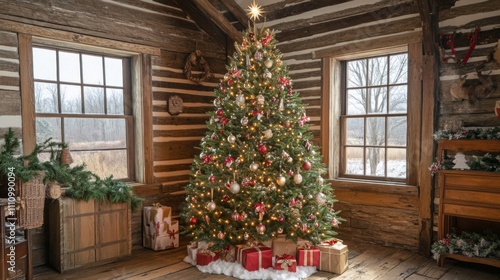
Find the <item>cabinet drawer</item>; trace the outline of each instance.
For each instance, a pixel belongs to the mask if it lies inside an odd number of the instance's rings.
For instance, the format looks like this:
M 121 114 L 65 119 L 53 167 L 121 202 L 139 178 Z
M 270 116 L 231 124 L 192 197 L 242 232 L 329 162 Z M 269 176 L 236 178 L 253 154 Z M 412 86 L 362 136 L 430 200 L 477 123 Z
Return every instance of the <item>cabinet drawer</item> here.
M 453 201 L 454 204 L 460 204 L 462 203 L 466 205 L 475 204 L 486 204 L 493 207 L 500 207 L 500 193 L 491 193 L 465 190 L 449 189 L 445 189 L 444 192 L 443 202 L 445 203 Z
M 480 219 L 500 222 L 500 208 L 490 208 L 478 206 L 468 206 L 459 204 L 445 203 L 443 206 L 443 214 L 446 215 L 458 216 L 476 219 Z

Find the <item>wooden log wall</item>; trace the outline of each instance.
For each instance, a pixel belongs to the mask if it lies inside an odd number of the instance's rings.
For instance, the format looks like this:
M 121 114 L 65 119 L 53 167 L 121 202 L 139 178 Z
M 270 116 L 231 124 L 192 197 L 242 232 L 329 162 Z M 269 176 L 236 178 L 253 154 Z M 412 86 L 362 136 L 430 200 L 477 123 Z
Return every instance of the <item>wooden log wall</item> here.
M 146 85 L 145 91 L 151 91 L 152 99 L 144 100 L 145 117 L 151 120 L 152 124 L 143 128 L 149 143 L 143 143 L 151 148 L 151 154 L 145 154 L 144 162 L 151 162 L 150 173 L 145 175 L 150 183 L 134 186 L 136 193 L 145 199 L 145 206 L 156 202 L 173 206 L 174 216 L 179 214 L 179 205 L 184 199 L 183 185 L 187 184 L 191 161 L 198 152 L 193 147 L 198 146 L 203 135 L 207 111 L 213 110 L 212 91 L 225 71 L 225 50 L 199 29 L 195 22 L 191 19 L 171 0 L 163 4 L 150 0 L 103 0 L 81 1 L 51 0 L 0 0 L 0 74 L 0 94 L 2 98 L 0 109 L 0 133 L 4 127 L 13 126 L 21 130 L 21 100 L 19 90 L 19 72 L 17 46 L 17 37 L 21 32 L 51 39 L 87 44 L 110 49 L 117 48 L 143 53 L 143 64 L 152 66 L 148 69 L 143 69 L 142 75 L 150 75 L 150 85 Z M 186 79 L 183 73 L 183 69 L 186 57 L 198 48 L 209 63 L 214 77 L 200 86 Z M 34 266 L 45 264 L 47 257 L 47 244 L 46 227 L 34 231 Z M 183 113 L 177 116 L 171 116 L 167 111 L 167 101 L 171 95 L 177 95 L 182 98 L 184 105 Z M 142 246 L 141 213 L 135 213 L 132 218 L 133 246 Z M 197 75 L 201 69 L 194 69 L 193 74 Z M 126 49 L 130 45 L 134 49 Z
M 478 37 L 477 44 L 466 64 L 457 63 L 456 59 L 451 58 L 446 62 L 441 60 L 440 77 L 438 130 L 449 129 L 460 124 L 465 127 L 487 127 L 500 126 L 500 119 L 495 116 L 495 103 L 500 100 L 500 63 L 491 59 L 492 52 L 500 46 L 500 31 L 499 27 L 500 13 L 500 2 L 493 0 L 483 1 L 469 5 L 467 0 L 458 1 L 452 9 L 444 11 L 440 14 L 440 32 L 445 35 L 456 32 L 455 47 L 459 59 L 463 58 L 469 49 L 470 43 L 467 36 L 478 26 L 481 30 Z M 496 90 L 485 98 L 481 98 L 473 105 L 468 100 L 454 99 L 450 93 L 451 85 L 466 74 L 465 86 L 469 87 L 479 83 L 476 68 L 482 69 L 482 74 L 490 76 Z M 436 179 L 435 183 L 434 204 L 434 218 L 433 229 L 437 237 L 437 221 L 439 198 L 439 187 Z M 446 57 L 453 57 L 450 46 L 443 44 L 443 48 Z

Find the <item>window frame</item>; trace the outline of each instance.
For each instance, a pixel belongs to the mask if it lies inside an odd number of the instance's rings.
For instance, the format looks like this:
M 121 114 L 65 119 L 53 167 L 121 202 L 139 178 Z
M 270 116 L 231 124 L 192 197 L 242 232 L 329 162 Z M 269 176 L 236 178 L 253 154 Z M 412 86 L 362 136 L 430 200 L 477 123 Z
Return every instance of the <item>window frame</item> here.
M 342 78 L 340 82 L 340 98 L 341 104 L 339 120 L 340 130 L 339 172 L 338 177 L 343 178 L 356 179 L 370 181 L 374 181 L 395 182 L 406 183 L 408 176 L 408 168 L 406 168 L 406 178 L 388 177 L 387 172 L 388 166 L 387 149 L 393 148 L 405 150 L 406 158 L 406 166 L 408 166 L 408 140 L 409 136 L 408 123 L 408 100 L 409 90 L 408 75 L 406 83 L 395 83 L 391 84 L 389 80 L 381 85 L 371 86 L 367 84 L 362 87 L 357 87 L 366 89 L 367 96 L 370 88 L 398 86 L 406 84 L 407 104 L 406 102 L 407 109 L 405 113 L 390 113 L 387 106 L 387 113 L 371 113 L 367 111 L 363 114 L 355 115 L 347 115 L 347 108 L 348 104 L 347 95 L 347 63 L 351 61 L 360 60 L 368 61 L 368 59 L 385 57 L 390 61 L 389 57 L 393 55 L 406 54 L 408 59 L 409 56 L 407 51 L 401 51 L 398 48 L 395 52 L 391 52 L 380 54 L 369 55 L 350 59 L 344 59 L 340 61 L 340 72 Z M 365 139 L 363 145 L 350 145 L 346 143 L 347 125 L 347 120 L 355 118 L 363 119 L 364 124 L 363 133 L 364 139 L 366 136 L 366 124 L 367 118 L 380 117 L 385 118 L 384 131 L 385 145 L 377 146 L 367 144 Z M 392 146 L 388 144 L 388 125 L 387 121 L 389 117 L 405 117 L 406 121 L 406 146 Z M 384 176 L 374 176 L 366 174 L 366 148 L 375 147 L 384 148 Z M 363 148 L 363 158 L 364 174 L 349 174 L 346 170 L 347 165 L 346 152 L 347 147 L 352 147 Z M 387 99 L 389 99 L 389 90 L 387 90 Z M 389 78 L 390 65 L 387 70 Z M 407 76 L 408 74 L 409 65 L 407 65 Z M 365 75 L 371 75 L 368 71 Z
M 328 168 L 328 179 L 338 188 L 344 187 L 380 191 L 382 187 L 390 187 L 385 191 L 400 193 L 415 192 L 416 188 L 407 189 L 408 186 L 417 187 L 420 180 L 419 174 L 421 150 L 421 132 L 420 125 L 422 117 L 421 113 L 423 102 L 423 97 L 421 85 L 421 42 L 418 37 L 411 33 L 409 36 L 395 37 L 393 41 L 394 45 L 387 45 L 387 40 L 383 40 L 384 46 L 379 46 L 382 42 L 376 42 L 373 47 L 369 44 L 358 45 L 354 48 L 346 49 L 340 46 L 332 48 L 316 53 L 316 57 L 322 58 L 323 79 L 322 88 L 322 97 L 323 103 L 322 108 L 321 141 L 324 161 Z M 341 91 L 341 61 L 373 56 L 396 53 L 408 52 L 408 120 L 407 155 L 407 179 L 403 182 L 386 181 L 339 177 L 340 167 L 340 139 Z

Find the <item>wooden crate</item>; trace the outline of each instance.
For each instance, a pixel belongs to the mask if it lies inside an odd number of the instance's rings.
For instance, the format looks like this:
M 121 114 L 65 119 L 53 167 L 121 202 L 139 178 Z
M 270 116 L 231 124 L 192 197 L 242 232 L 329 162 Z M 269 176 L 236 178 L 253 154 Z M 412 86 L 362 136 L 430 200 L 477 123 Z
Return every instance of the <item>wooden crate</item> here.
M 60 272 L 87 265 L 106 262 L 121 257 L 131 255 L 131 212 L 129 203 L 114 204 L 97 202 L 93 200 L 85 201 L 62 197 L 50 203 L 49 210 L 49 262 L 52 267 Z

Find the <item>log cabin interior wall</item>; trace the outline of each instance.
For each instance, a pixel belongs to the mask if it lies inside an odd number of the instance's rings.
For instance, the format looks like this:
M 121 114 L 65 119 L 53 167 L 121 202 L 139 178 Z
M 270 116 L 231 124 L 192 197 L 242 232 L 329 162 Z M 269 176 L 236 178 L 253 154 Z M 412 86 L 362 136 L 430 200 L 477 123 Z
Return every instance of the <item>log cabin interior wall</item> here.
M 206 112 L 212 110 L 212 92 L 225 70 L 226 54 L 232 54 L 231 42 L 223 47 L 202 31 L 180 7 L 177 1 L 161 0 L 93 0 L 91 5 L 76 1 L 55 0 L 49 1 L 18 0 L 14 1 L 0 0 L 0 94 L 11 106 L 0 106 L 0 131 L 12 126 L 22 132 L 18 42 L 19 33 L 86 44 L 101 42 L 98 46 L 112 48 L 116 45 L 133 44 L 142 59 L 144 106 L 143 135 L 144 155 L 144 178 L 135 189 L 138 195 L 146 198 L 146 205 L 156 201 L 174 207 L 174 215 L 178 214 L 178 206 L 184 199 L 183 187 L 187 183 L 191 161 L 198 152 L 195 148 L 205 132 Z M 324 76 L 327 58 L 376 48 L 380 49 L 399 40 L 419 41 L 421 36 L 421 18 L 414 0 L 390 0 L 351 1 L 339 0 L 317 1 L 273 0 L 260 3 L 266 12 L 266 27 L 277 30 L 278 47 L 284 55 L 283 61 L 289 68 L 295 90 L 300 92 L 311 122 L 315 144 L 323 144 L 327 141 L 331 124 L 324 110 L 329 97 L 325 91 L 328 83 Z M 364 184 L 332 180 L 339 202 L 337 206 L 346 220 L 339 230 L 340 236 L 419 251 L 421 223 L 418 182 L 410 186 L 391 186 L 380 184 Z M 500 14 L 499 0 L 440 0 L 440 32 L 468 32 L 477 26 L 481 27 L 480 39 L 464 74 L 474 72 L 474 65 L 481 62 L 499 39 L 498 21 Z M 454 63 L 442 63 L 440 70 L 439 108 L 435 126 L 444 127 L 445 120 L 464 120 L 464 125 L 498 125 L 492 105 L 499 96 L 499 91 L 471 106 L 465 101 L 452 101 L 449 96 L 449 87 L 461 70 Z M 197 49 L 206 57 L 215 76 L 199 86 L 184 78 L 183 71 L 186 56 Z M 35 235 L 35 266 L 46 263 L 46 242 L 45 228 L 40 228 Z M 184 103 L 183 111 L 178 117 L 168 114 L 167 103 L 172 94 L 181 97 Z M 135 213 L 132 222 L 134 246 L 141 246 L 141 213 Z M 223 0 L 209 1 L 241 31 L 242 25 L 224 9 Z M 493 71 L 490 74 L 498 87 L 500 74 L 498 65 L 487 63 L 484 69 Z M 235 0 L 243 9 L 250 4 L 250 0 Z M 419 79 L 420 69 L 414 68 L 414 76 Z M 418 150 L 411 160 L 420 161 Z M 117 44 L 102 45 L 101 39 Z M 457 43 L 461 48 L 467 45 L 466 41 Z M 469 75 L 467 79 L 473 83 L 474 75 Z M 422 58 L 413 57 L 419 64 Z
M 149 1 L 134 1 L 122 0 L 112 1 L 96 0 L 90 5 L 86 2 L 58 0 L 54 1 L 14 1 L 0 0 L 0 92 L 2 99 L 0 110 L 0 129 L 2 133 L 9 127 L 14 127 L 20 135 L 22 130 L 18 46 L 18 35 L 22 33 L 50 39 L 79 43 L 113 50 L 117 48 L 127 51 L 127 46 L 132 46 L 128 51 L 138 53 L 142 61 L 142 78 L 145 83 L 142 91 L 144 116 L 141 127 L 144 131 L 144 177 L 134 189 L 139 196 L 146 198 L 145 204 L 156 202 L 174 206 L 174 215 L 178 215 L 177 205 L 184 200 L 183 187 L 188 181 L 189 165 L 196 153 L 194 147 L 198 145 L 204 131 L 203 126 L 208 118 L 205 113 L 213 108 L 211 93 L 225 69 L 226 49 L 216 43 L 205 33 L 172 1 L 166 4 Z M 197 48 L 207 60 L 214 76 L 200 86 L 188 80 L 184 75 L 183 70 L 186 57 Z M 34 233 L 34 265 L 46 264 L 46 228 L 39 228 Z M 171 116 L 167 111 L 167 101 L 171 95 L 177 95 L 184 101 L 183 113 L 177 116 Z M 141 221 L 140 212 L 133 215 L 133 245 L 142 246 Z

